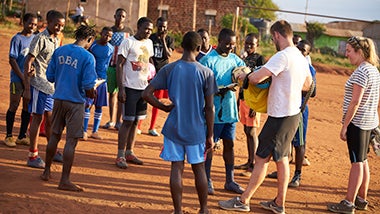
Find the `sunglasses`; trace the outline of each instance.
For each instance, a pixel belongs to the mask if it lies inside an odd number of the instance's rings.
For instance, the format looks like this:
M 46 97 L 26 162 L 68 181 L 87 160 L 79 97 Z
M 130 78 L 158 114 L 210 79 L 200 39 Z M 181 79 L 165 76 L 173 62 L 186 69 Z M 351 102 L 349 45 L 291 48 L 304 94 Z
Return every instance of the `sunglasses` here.
M 358 47 L 362 49 L 363 47 L 360 43 L 361 40 L 355 36 L 352 36 L 352 37 L 348 39 L 348 42 L 352 44 L 352 43 L 356 43 L 358 46 Z

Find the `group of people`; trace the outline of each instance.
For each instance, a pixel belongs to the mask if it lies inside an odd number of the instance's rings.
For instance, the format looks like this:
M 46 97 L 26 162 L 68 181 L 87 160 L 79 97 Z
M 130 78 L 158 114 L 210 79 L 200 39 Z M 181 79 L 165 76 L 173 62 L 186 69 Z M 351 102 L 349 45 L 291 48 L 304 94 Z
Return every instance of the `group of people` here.
M 153 105 L 152 120 L 148 133 L 153 136 L 159 135 L 154 126 L 159 109 L 169 113 L 161 132 L 165 138 L 160 156 L 163 160 L 171 162 L 170 189 L 175 213 L 182 213 L 182 177 L 185 159 L 191 164 L 200 206 L 199 213 L 208 213 L 207 198 L 215 192 L 211 177 L 212 160 L 215 142 L 222 141 L 225 172 L 224 189 L 242 195 L 218 203 L 223 210 L 250 211 L 250 200 L 265 178 L 270 160 L 275 162 L 277 169 L 277 194 L 275 199 L 259 203 L 263 208 L 278 213 L 285 213 L 285 200 L 288 186 L 299 186 L 305 150 L 305 140 L 307 121 L 307 101 L 315 92 L 315 71 L 306 58 L 310 52 L 311 45 L 305 39 L 293 44 L 293 32 L 289 23 L 284 20 L 276 21 L 270 28 L 271 39 L 277 51 L 267 62 L 256 51 L 259 41 L 255 34 L 248 34 L 245 39 L 245 54 L 241 57 L 234 53 L 236 45 L 236 33 L 226 27 L 220 31 L 216 48 L 210 45 L 208 32 L 202 29 L 185 33 L 182 40 L 183 56 L 173 63 L 167 62 L 174 49 L 174 40 L 167 35 L 167 20 L 161 16 L 156 22 L 157 32 L 153 34 L 153 21 L 147 17 L 141 17 L 137 22 L 137 32 L 123 25 L 128 13 L 120 7 L 115 13 L 115 26 L 103 28 L 98 39 L 93 28 L 85 25 L 79 26 L 75 32 L 75 42 L 61 47 L 57 38 L 66 23 L 64 17 L 60 12 L 52 10 L 47 13 L 47 29 L 36 35 L 32 34 L 37 24 L 37 16 L 28 13 L 23 17 L 24 29 L 12 38 L 9 58 L 11 66 L 10 105 L 6 115 L 7 133 L 5 144 L 12 147 L 18 144 L 30 145 L 27 166 L 44 169 L 41 180 L 49 180 L 52 160 L 63 161 L 62 174 L 58 189 L 72 191 L 83 191 L 83 188 L 69 181 L 76 146 L 80 138 L 86 140 L 91 107 L 95 105 L 93 130 L 90 138 L 102 139 L 98 132 L 102 116 L 102 107 L 109 105 L 110 120 L 103 128 L 118 128 L 118 146 L 115 165 L 123 169 L 128 167 L 127 162 L 142 165 L 143 161 L 136 156 L 133 150 L 136 136 L 140 130 L 141 121 L 147 117 L 147 103 Z M 377 108 L 379 100 L 380 76 L 376 67 L 379 61 L 371 38 L 353 37 L 347 41 L 346 54 L 352 64 L 358 66 L 345 85 L 341 139 L 347 142 L 350 158 L 352 164 L 346 198 L 339 203 L 327 205 L 332 212 L 354 213 L 355 209 L 366 209 L 368 205 L 367 196 L 370 176 L 367 155 L 370 132 L 379 124 Z M 237 78 L 243 83 L 243 88 L 271 80 L 267 100 L 267 119 L 259 134 L 256 129 L 260 126 L 260 113 L 247 105 L 242 88 L 237 99 L 233 87 L 224 88 L 232 83 L 232 71 L 239 66 L 248 66 L 252 72 L 240 74 Z M 234 156 L 235 125 L 239 120 L 243 123 L 247 142 L 248 156 L 247 164 L 235 165 Z M 43 115 L 46 119 L 47 144 L 45 162 L 39 157 L 37 138 Z M 20 133 L 15 141 L 11 135 L 16 112 L 21 99 L 23 98 Z M 243 175 L 251 177 L 245 189 L 234 180 L 234 169 L 245 169 Z M 290 184 L 289 158 L 292 141 L 295 148 L 296 171 Z M 57 146 L 66 127 L 66 140 L 63 153 L 58 152 Z M 26 133 L 31 113 L 32 117 L 28 138 Z M 162 98 L 169 98 L 170 102 L 163 101 Z

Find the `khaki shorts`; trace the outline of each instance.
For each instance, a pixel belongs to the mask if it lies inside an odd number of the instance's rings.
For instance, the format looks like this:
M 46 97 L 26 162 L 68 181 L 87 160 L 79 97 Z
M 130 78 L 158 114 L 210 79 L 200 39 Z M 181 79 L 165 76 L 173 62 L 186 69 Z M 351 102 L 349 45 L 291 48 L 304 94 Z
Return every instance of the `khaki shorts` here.
M 22 83 L 20 82 L 11 82 L 10 85 L 10 94 L 14 95 L 18 95 L 22 96 L 23 92 L 24 92 L 24 88 Z
M 116 77 L 116 68 L 114 67 L 108 67 L 107 72 L 107 87 L 108 93 L 113 94 L 118 92 L 119 91 L 118 89 Z
M 67 138 L 83 138 L 83 128 L 84 112 L 85 108 L 83 103 L 74 103 L 69 101 L 57 100 L 57 98 L 54 102 L 54 106 L 52 114 L 52 133 L 60 135 L 65 127 L 67 128 L 66 134 Z

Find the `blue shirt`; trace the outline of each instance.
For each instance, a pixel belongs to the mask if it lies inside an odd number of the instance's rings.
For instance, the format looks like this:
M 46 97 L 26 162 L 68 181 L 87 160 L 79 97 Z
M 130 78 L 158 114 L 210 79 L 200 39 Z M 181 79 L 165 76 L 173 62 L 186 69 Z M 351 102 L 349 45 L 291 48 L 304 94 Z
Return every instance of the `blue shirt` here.
M 114 48 L 109 42 L 105 45 L 98 44 L 98 41 L 95 41 L 88 50 L 94 55 L 96 63 L 95 62 L 96 68 L 97 77 L 103 79 L 107 79 L 107 69 L 111 59 L 114 49 Z
M 46 73 L 47 79 L 51 82 L 55 83 L 55 92 L 53 95 L 54 99 L 69 101 L 76 103 L 85 103 L 85 90 L 88 90 L 94 87 L 97 76 L 95 69 L 95 60 L 92 54 L 82 47 L 73 44 L 69 44 L 61 47 L 56 50 L 53 55 L 50 62 Z
M 162 130 L 163 135 L 172 141 L 179 144 L 186 145 L 193 145 L 205 143 L 206 139 L 206 134 L 207 128 L 204 110 L 205 104 L 205 96 L 209 96 L 215 94 L 218 90 L 214 76 L 211 70 L 197 62 L 187 62 L 182 60 L 178 60 L 163 67 L 157 74 L 150 84 L 156 89 L 168 89 L 168 94 L 170 99 L 175 106 L 169 114 Z
M 222 86 L 226 86 L 232 83 L 232 71 L 235 67 L 242 66 L 246 66 L 243 60 L 239 58 L 236 54 L 232 53 L 225 57 L 220 55 L 216 50 L 212 50 L 210 53 L 200 59 L 200 63 L 211 69 L 214 73 L 218 87 Z M 236 97 L 235 93 L 233 91 L 229 91 L 223 96 L 214 96 L 215 116 L 215 124 L 229 123 L 238 122 L 238 113 Z
M 12 37 L 10 44 L 10 46 L 9 57 L 15 59 L 22 73 L 24 72 L 24 62 L 26 57 L 29 52 L 29 46 L 35 35 L 36 34 L 32 34 L 32 35 L 28 37 L 21 34 L 22 33 L 17 33 L 16 35 Z M 11 75 L 10 73 L 11 81 L 12 82 L 21 82 L 21 80 L 17 74 L 11 68 Z

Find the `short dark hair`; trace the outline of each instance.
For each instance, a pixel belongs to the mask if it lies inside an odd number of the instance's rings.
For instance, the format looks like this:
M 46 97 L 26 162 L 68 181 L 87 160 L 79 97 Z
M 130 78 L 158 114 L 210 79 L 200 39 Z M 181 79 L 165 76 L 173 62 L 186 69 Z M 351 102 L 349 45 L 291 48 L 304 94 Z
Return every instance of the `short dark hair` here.
M 91 36 L 94 37 L 96 36 L 96 32 L 95 31 L 92 27 L 85 25 L 81 25 L 75 30 L 74 34 L 75 32 L 75 39 L 78 40 L 83 40 Z
M 246 35 L 246 38 L 251 37 L 255 38 L 255 39 L 259 40 L 258 36 L 256 36 L 258 35 L 254 33 L 250 33 Z
M 218 41 L 223 40 L 229 37 L 236 36 L 235 32 L 230 29 L 226 28 L 223 28 L 220 32 L 218 36 Z
M 23 17 L 23 23 L 26 23 L 30 18 L 34 18 L 37 19 L 37 15 L 33 13 L 26 13 Z
M 197 32 L 193 31 L 188 31 L 184 36 L 181 45 L 183 49 L 188 51 L 192 51 L 196 50 L 200 45 L 201 47 L 202 42 L 202 38 L 201 37 Z
M 156 22 L 156 23 L 161 22 L 167 22 L 167 19 L 166 18 L 161 16 L 161 17 L 158 18 Z
M 145 22 L 152 23 L 153 23 L 151 19 L 147 17 L 142 17 L 138 20 L 137 25 L 138 28 L 142 26 L 142 24 L 147 23 Z
M 103 27 L 101 31 L 102 32 L 106 32 L 104 31 L 108 32 L 113 31 L 111 27 L 106 27 L 108 26 L 104 27 Z
M 115 14 L 120 13 L 118 12 L 123 12 L 127 13 L 127 11 L 123 8 L 118 8 L 117 10 L 116 8 Z
M 287 21 L 283 20 L 278 20 L 280 21 L 277 21 L 271 26 L 270 31 L 271 34 L 274 34 L 274 32 L 278 32 L 281 35 L 286 38 L 286 37 L 293 36 L 293 32 L 291 26 Z
M 63 19 L 65 18 L 63 14 L 61 12 L 54 10 L 50 10 L 47 12 L 46 19 L 48 22 L 52 22 L 54 20 L 59 19 Z
M 209 33 L 206 29 L 202 28 L 200 29 L 198 29 L 197 33 L 205 33 L 209 34 Z

